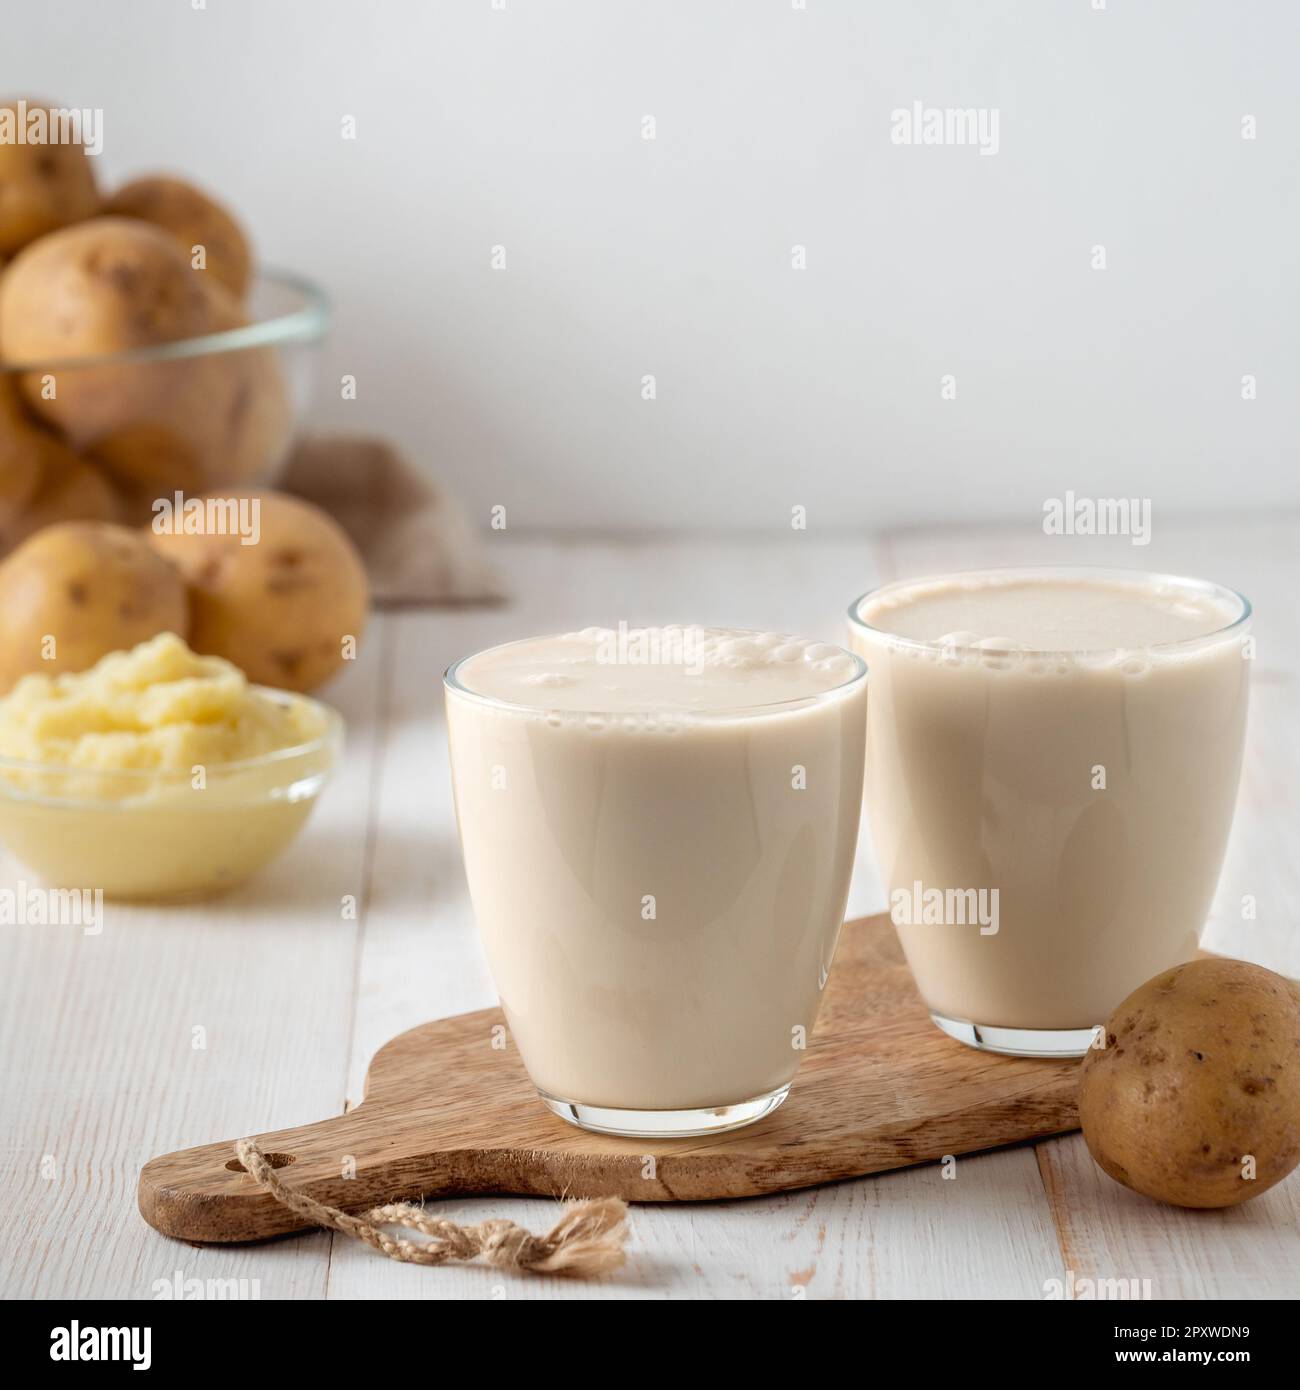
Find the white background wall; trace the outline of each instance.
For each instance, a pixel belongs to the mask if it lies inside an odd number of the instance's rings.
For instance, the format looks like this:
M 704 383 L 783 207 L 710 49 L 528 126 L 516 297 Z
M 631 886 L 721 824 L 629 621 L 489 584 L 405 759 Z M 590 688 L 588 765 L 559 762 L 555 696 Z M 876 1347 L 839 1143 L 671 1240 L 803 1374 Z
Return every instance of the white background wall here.
M 1159 513 L 1297 502 L 1300 196 L 1300 5 L 1276 0 L 1038 0 L 1025 3 L 810 0 L 590 0 L 385 0 L 206 0 L 52 0 L 4 7 L 0 90 L 105 108 L 107 179 L 159 166 L 193 172 L 242 211 L 265 258 L 322 279 L 339 306 L 318 403 L 322 423 L 389 431 L 456 489 L 479 520 L 503 502 L 513 526 L 784 526 L 795 503 L 817 524 L 1037 517 L 1051 495 L 1150 496 Z M 891 110 L 912 104 L 999 108 L 1000 153 L 891 145 Z M 360 378 L 356 403 L 336 399 L 342 372 Z M 1244 373 L 1257 375 L 1259 399 L 1241 401 Z M 640 399 L 644 373 L 657 376 L 658 400 Z M 791 270 L 792 245 L 807 246 L 807 270 Z M 957 400 L 939 398 L 945 373 L 957 377 Z M 340 138 L 342 116 L 356 116 L 357 140 Z M 1093 245 L 1106 246 L 1107 270 L 1090 268 Z M 489 268 L 496 244 L 506 246 L 508 269 Z M 1258 139 L 1241 139 L 1243 116 L 1257 118 Z M 655 116 L 657 139 L 642 140 L 643 116 Z

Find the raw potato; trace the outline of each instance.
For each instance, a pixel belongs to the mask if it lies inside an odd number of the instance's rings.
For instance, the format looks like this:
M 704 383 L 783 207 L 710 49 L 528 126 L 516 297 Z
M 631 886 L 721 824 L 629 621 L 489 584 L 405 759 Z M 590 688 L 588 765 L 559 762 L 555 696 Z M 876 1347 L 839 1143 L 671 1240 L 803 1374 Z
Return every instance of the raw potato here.
M 127 487 L 169 494 L 176 489 L 192 492 L 243 482 L 272 464 L 286 449 L 292 433 L 292 410 L 275 354 L 266 348 L 141 362 L 100 362 L 54 370 L 52 400 L 43 371 L 25 373 L 22 380 L 28 406 L 59 431 L 76 452 L 92 456 Z M 235 328 L 245 323 L 240 308 L 220 285 L 195 271 L 170 235 L 146 223 L 123 218 L 98 218 L 42 241 L 18 258 L 0 283 L 0 348 L 8 361 L 34 363 L 114 353 Z
M 44 527 L 67 521 L 92 521 L 115 522 L 123 520 L 122 504 L 107 478 L 96 468 L 82 460 L 54 436 L 44 431 L 34 431 L 27 446 L 38 476 L 37 486 L 20 511 L 0 527 L 0 553 L 5 553 Z
M 275 351 L 263 348 L 242 349 L 134 367 L 134 375 L 148 378 L 150 406 L 135 418 L 119 421 L 82 445 L 130 491 L 143 496 L 171 495 L 174 489 L 194 493 L 245 483 L 277 461 L 289 447 L 293 430 L 292 408 Z M 212 331 L 221 332 L 244 326 L 248 321 L 237 303 L 222 286 L 210 281 L 205 285 Z
M 36 239 L 65 226 L 93 216 L 100 206 L 91 159 L 80 144 L 24 144 L 0 141 L 0 259 L 12 255 Z M 28 108 L 48 108 L 56 104 L 27 98 Z M 17 113 L 17 100 L 0 101 L 0 108 Z
M 354 545 L 333 519 L 311 504 L 268 490 L 223 491 L 223 498 L 260 500 L 260 536 L 255 544 L 244 545 L 239 534 L 150 534 L 157 552 L 175 564 L 190 586 L 191 646 L 198 652 L 225 657 L 245 671 L 252 682 L 300 691 L 311 690 L 333 674 L 343 662 L 346 638 L 359 640 L 366 620 L 368 589 L 364 568 Z
M 40 481 L 40 461 L 31 437 L 35 431 L 22 409 L 12 375 L 0 374 L 0 533 L 14 524 L 33 496 Z
M 182 579 L 136 532 L 112 524 L 75 522 L 47 527 L 22 545 L 0 565 L 0 689 L 8 690 L 24 673 L 86 670 L 110 651 L 129 649 L 160 632 L 170 631 L 184 637 L 188 628 L 187 600 Z M 46 659 L 49 638 L 53 638 L 52 659 Z
M 214 318 L 212 303 L 203 283 L 171 236 L 149 224 L 124 218 L 97 217 L 42 238 L 15 258 L 0 282 L 0 347 L 7 363 L 44 364 L 146 348 L 211 331 Z M 44 401 L 38 389 L 25 389 L 30 406 L 58 426 L 65 403 Z
M 117 191 L 104 206 L 107 213 L 139 219 L 160 227 L 174 237 L 184 254 L 192 259 L 195 247 L 204 247 L 207 272 L 240 301 L 246 294 L 251 274 L 251 255 L 248 241 L 237 221 L 228 211 L 204 192 L 177 177 L 149 176 L 135 179 Z
M 121 483 L 137 491 L 169 496 L 177 488 L 190 494 L 249 481 L 280 458 L 289 445 L 293 428 L 292 409 L 274 353 L 264 348 L 243 350 L 121 369 L 150 379 L 149 405 L 105 428 L 102 414 L 98 431 L 72 433 L 72 438 Z M 89 368 L 88 377 L 102 369 Z
M 1184 964 L 1155 977 L 1129 996 L 1108 1020 L 1105 1046 L 1091 1049 L 1082 1063 L 1079 1106 L 1084 1137 L 1095 1160 L 1112 1178 L 1138 1192 L 1173 1205 L 1214 1209 L 1243 1202 L 1277 1184 L 1300 1163 L 1300 986 L 1261 967 L 1235 960 L 1207 959 Z M 1254 1180 L 1243 1178 L 1243 1162 L 1252 1155 L 1256 1166 Z
M 0 375 L 0 553 L 6 552 L 43 526 L 69 520 L 120 521 L 120 501 L 104 475 L 83 461 L 55 435 L 33 422 L 23 411 L 12 376 Z

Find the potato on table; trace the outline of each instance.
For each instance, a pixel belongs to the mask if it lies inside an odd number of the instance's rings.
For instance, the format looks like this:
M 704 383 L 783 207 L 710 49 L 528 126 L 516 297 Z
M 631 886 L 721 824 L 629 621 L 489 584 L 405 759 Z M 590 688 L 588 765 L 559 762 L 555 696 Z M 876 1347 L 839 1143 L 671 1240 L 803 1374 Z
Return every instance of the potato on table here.
M 204 249 L 206 271 L 237 299 L 244 298 L 251 276 L 252 257 L 247 239 L 237 220 L 218 202 L 187 181 L 171 176 L 158 175 L 136 178 L 115 192 L 105 203 L 105 212 L 148 222 L 171 234 L 186 256 L 192 258 L 196 247 Z
M 221 492 L 222 497 L 260 502 L 259 536 L 255 544 L 244 545 L 239 534 L 148 533 L 157 552 L 176 565 L 190 586 L 191 644 L 196 651 L 224 657 L 241 668 L 253 682 L 306 692 L 321 683 L 343 664 L 347 639 L 359 640 L 366 620 L 368 589 L 364 568 L 352 542 L 332 518 L 310 503 L 265 490 Z
M 0 564 L 0 690 L 6 690 L 25 673 L 86 670 L 108 652 L 130 648 L 160 632 L 171 631 L 183 637 L 189 628 L 185 585 L 177 572 L 151 548 L 138 532 L 106 523 L 70 522 L 45 528 L 22 544 Z
M 21 250 L 27 244 L 51 232 L 94 215 L 100 205 L 91 159 L 80 144 L 32 144 L 0 141 L 0 260 Z M 0 100 L 0 109 L 18 114 L 17 99 Z M 27 99 L 28 108 L 50 107 L 51 103 Z
M 1106 1025 L 1105 1045 L 1091 1049 L 1082 1063 L 1079 1106 L 1084 1137 L 1095 1160 L 1114 1180 L 1157 1200 L 1192 1208 L 1217 1208 L 1241 1203 L 1277 1184 L 1300 1163 L 1300 985 L 1261 967 L 1236 960 L 1204 959 L 1174 967 L 1141 986 L 1117 1008 Z

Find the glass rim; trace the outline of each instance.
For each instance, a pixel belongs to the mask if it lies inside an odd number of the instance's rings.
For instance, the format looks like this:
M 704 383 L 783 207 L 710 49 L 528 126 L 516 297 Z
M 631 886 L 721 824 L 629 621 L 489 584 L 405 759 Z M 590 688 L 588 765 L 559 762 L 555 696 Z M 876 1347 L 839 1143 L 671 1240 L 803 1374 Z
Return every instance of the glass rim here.
M 1083 579 L 1104 579 L 1141 584 L 1149 587 L 1168 586 L 1236 602 L 1240 610 L 1230 622 L 1205 634 L 1162 642 L 1123 646 L 1118 645 L 1082 648 L 1031 648 L 1020 646 L 1011 649 L 1020 657 L 1040 658 L 1093 656 L 1115 652 L 1173 654 L 1215 644 L 1248 627 L 1253 617 L 1253 606 L 1243 594 L 1225 585 L 1189 576 L 1100 565 L 1022 565 L 956 571 L 888 581 L 861 594 L 848 608 L 849 631 L 870 634 L 891 646 L 937 653 L 952 650 L 975 650 L 971 648 L 954 648 L 936 641 L 904 637 L 868 623 L 860 616 L 861 607 L 869 600 L 893 590 L 899 591 L 950 580 L 986 579 L 1004 575 L 1013 578 L 1052 577 Z
M 303 742 L 241 759 L 203 764 L 206 773 L 215 777 L 224 777 L 283 763 L 328 749 L 337 752 L 343 737 L 345 722 L 340 712 L 333 707 L 304 694 L 258 685 L 249 685 L 249 689 L 284 704 L 297 700 L 303 701 L 321 711 L 326 721 L 321 734 Z M 193 771 L 184 769 L 112 768 L 22 759 L 0 754 L 0 773 L 15 772 L 52 777 L 78 777 L 110 780 L 123 779 L 127 785 L 170 784 L 189 781 Z M 84 803 L 116 805 L 114 798 L 66 798 Z M 10 797 L 11 790 L 0 775 L 0 801 Z M 49 800 L 61 800 L 56 795 Z
M 847 697 L 856 685 L 865 683 L 869 665 L 861 655 L 835 643 L 825 642 L 854 662 L 854 672 L 849 678 L 825 690 L 780 700 L 723 708 L 676 710 L 652 707 L 614 710 L 597 708 L 563 709 L 508 700 L 475 690 L 465 684 L 459 674 L 462 667 L 478 657 L 507 648 L 537 641 L 539 637 L 533 636 L 497 644 L 475 651 L 452 662 L 443 673 L 444 690 L 503 712 L 538 717 L 557 714 L 571 720 L 591 718 L 614 721 L 625 719 L 654 719 L 675 723 L 707 723 L 743 720 L 788 712 Z M 763 635 L 758 629 L 712 628 L 705 631 L 724 631 L 739 638 Z M 558 637 L 566 634 L 540 634 L 544 637 Z
M 307 277 L 270 267 L 260 267 L 252 283 L 264 283 L 292 290 L 303 302 L 288 312 L 230 329 L 180 339 L 170 342 L 109 353 L 0 363 L 0 376 L 91 369 L 99 367 L 152 364 L 205 356 L 217 356 L 251 349 L 312 343 L 322 340 L 331 322 L 332 306 L 329 296 L 321 286 Z

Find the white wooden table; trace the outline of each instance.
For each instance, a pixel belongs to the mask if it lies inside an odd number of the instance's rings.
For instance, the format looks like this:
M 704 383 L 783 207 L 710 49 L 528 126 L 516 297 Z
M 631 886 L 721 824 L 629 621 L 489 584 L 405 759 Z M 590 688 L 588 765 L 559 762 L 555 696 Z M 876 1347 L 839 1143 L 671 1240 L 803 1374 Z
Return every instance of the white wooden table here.
M 495 537 L 490 542 L 517 598 L 504 608 L 390 614 L 375 618 L 357 663 L 324 694 L 346 713 L 351 737 L 342 767 L 297 846 L 253 885 L 207 906 L 165 909 L 106 905 L 103 935 L 87 937 L 74 928 L 0 927 L 0 1102 L 3 1108 L 2 1295 L 152 1297 L 154 1280 L 245 1278 L 262 1298 L 989 1297 L 1043 1298 L 1045 1281 L 1094 1278 L 1149 1279 L 1155 1297 L 1300 1295 L 1300 1173 L 1246 1206 L 1217 1214 L 1166 1209 L 1120 1188 L 1095 1168 L 1079 1135 L 960 1160 L 954 1181 L 931 1165 L 784 1196 L 733 1203 L 633 1208 L 631 1260 L 623 1272 L 593 1285 L 504 1275 L 480 1267 L 401 1267 L 344 1238 L 318 1233 L 255 1247 L 197 1249 L 156 1236 L 135 1212 L 136 1173 L 153 1153 L 318 1120 L 359 1099 L 368 1058 L 391 1035 L 427 1019 L 495 1002 L 467 901 L 450 799 L 439 677 L 452 658 L 500 640 L 594 623 L 681 621 L 783 628 L 841 641 L 848 601 L 883 578 L 990 563 L 1095 561 L 1203 574 L 1244 590 L 1257 604 L 1259 646 L 1243 797 L 1206 944 L 1300 976 L 1297 692 L 1300 679 L 1300 517 L 1158 525 L 1151 545 L 1045 537 L 1027 528 L 860 537 L 803 531 L 748 538 L 612 541 Z M 539 1199 L 450 1201 L 447 1212 L 470 1220 L 503 1213 L 541 1230 L 555 1207 Z M 864 847 L 850 913 L 881 911 L 885 898 Z M 1256 897 L 1258 920 L 1241 921 L 1242 895 Z M 0 883 L 16 884 L 23 870 L 6 860 Z M 341 907 L 350 895 L 361 905 L 355 921 Z

